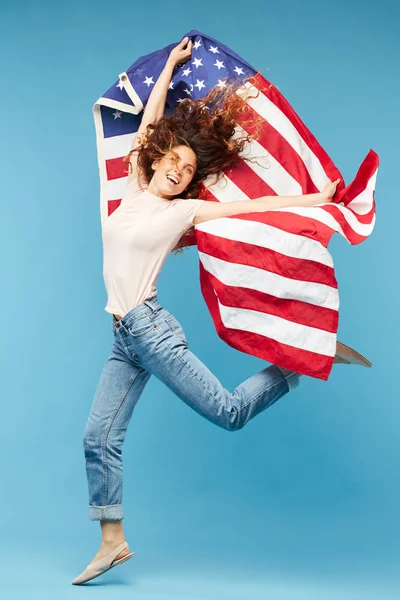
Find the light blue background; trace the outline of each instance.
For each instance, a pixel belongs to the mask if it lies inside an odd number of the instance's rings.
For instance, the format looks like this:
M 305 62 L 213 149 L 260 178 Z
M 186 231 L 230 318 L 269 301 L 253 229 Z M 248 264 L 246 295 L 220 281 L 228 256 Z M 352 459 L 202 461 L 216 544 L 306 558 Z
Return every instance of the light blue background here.
M 179 2 L 27 2 L 2 2 L 0 11 L 2 212 L 0 246 L 2 280 L 0 305 L 2 325 L 1 366 L 2 429 L 1 442 L 1 589 L 8 598 L 71 598 L 85 595 L 98 598 L 205 599 L 341 600 L 398 598 L 399 590 L 399 397 L 398 384 L 399 294 L 398 269 L 399 227 L 398 6 L 393 2 L 273 2 L 254 0 L 250 3 Z M 91 561 L 100 543 L 100 524 L 88 520 L 82 435 L 97 382 L 112 342 L 110 315 L 105 312 L 99 206 L 99 183 L 92 104 L 136 58 L 179 40 L 191 29 L 198 29 L 231 47 L 280 89 L 341 170 L 348 184 L 371 147 L 381 158 L 376 190 L 377 225 L 369 240 L 353 248 L 336 235 L 331 244 L 341 298 L 339 339 L 371 358 L 374 368 L 335 366 L 328 383 L 304 377 L 299 388 L 233 435 L 217 428 L 195 414 L 152 377 L 132 418 L 124 448 L 124 530 L 136 558 L 89 584 L 95 592 L 72 587 L 70 581 Z M 218 338 L 199 288 L 197 250 L 191 247 L 182 258 L 170 255 L 158 282 L 159 299 L 182 323 L 193 350 L 230 390 L 265 365 L 262 361 L 232 349 Z

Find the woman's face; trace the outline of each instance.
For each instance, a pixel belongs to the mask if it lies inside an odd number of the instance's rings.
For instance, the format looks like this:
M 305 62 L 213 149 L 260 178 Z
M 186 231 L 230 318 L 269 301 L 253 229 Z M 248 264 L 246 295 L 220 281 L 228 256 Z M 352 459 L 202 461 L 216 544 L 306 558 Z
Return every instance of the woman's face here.
M 149 192 L 151 186 L 154 190 L 157 189 L 158 195 L 168 198 L 178 196 L 184 192 L 194 177 L 197 163 L 196 156 L 192 149 L 184 145 L 180 145 L 173 148 L 173 152 L 169 152 L 158 161 L 154 161 L 152 167 L 154 171 L 154 175 L 149 185 Z

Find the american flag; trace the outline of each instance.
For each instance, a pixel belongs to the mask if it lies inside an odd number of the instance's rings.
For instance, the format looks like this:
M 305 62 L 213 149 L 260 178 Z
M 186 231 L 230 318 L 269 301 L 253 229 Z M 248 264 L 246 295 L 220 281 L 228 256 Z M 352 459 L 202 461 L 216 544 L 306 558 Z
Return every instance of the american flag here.
M 219 202 L 254 199 L 266 195 L 300 195 L 321 191 L 330 180 L 341 179 L 333 202 L 305 208 L 294 207 L 240 215 L 208 221 L 195 226 L 188 243 L 198 247 L 201 291 L 212 318 L 217 334 L 230 346 L 279 366 L 327 381 L 333 364 L 338 326 L 339 295 L 332 258 L 327 247 L 333 233 L 338 232 L 351 244 L 358 244 L 369 236 L 375 224 L 375 207 L 374 192 L 379 159 L 374 151 L 370 150 L 360 167 L 354 180 L 346 186 L 339 170 L 278 89 L 233 51 L 213 38 L 192 29 L 187 35 L 194 43 L 191 59 L 175 68 L 166 100 L 165 114 L 170 114 L 184 98 L 201 99 L 214 85 L 223 88 L 228 79 L 250 77 L 244 87 L 258 90 L 258 97 L 247 100 L 245 120 L 238 120 L 235 136 L 241 132 L 252 133 L 248 116 L 263 117 L 261 132 L 245 149 L 238 166 L 226 173 L 218 185 L 205 181 L 200 198 Z M 119 206 L 127 181 L 127 165 L 123 163 L 139 127 L 144 107 L 170 52 L 177 42 L 135 61 L 94 105 L 100 182 L 101 223 Z

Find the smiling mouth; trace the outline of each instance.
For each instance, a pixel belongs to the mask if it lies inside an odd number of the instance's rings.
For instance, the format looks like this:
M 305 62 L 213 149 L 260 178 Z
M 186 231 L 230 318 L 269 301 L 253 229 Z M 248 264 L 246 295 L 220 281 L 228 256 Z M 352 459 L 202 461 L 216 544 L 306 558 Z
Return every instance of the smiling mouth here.
M 174 185 L 178 185 L 179 183 L 179 182 L 175 177 L 168 175 L 166 175 L 167 180 L 172 184 Z

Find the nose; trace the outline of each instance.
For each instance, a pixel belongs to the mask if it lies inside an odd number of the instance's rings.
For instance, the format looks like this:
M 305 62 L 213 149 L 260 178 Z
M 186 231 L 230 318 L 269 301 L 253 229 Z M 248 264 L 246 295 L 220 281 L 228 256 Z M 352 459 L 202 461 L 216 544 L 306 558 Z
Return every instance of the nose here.
M 177 175 L 181 176 L 181 171 L 179 167 L 179 166 L 176 165 L 175 168 L 175 172 L 176 170 Z

